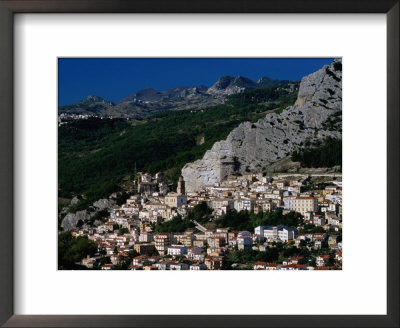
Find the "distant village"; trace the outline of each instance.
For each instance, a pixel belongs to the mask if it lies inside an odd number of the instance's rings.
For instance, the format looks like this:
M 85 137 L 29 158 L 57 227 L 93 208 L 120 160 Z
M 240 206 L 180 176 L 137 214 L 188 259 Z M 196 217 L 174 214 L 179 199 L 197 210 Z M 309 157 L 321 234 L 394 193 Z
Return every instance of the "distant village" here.
M 111 119 L 115 118 L 112 116 L 102 116 L 94 114 L 83 114 L 65 113 L 60 113 L 62 114 L 58 114 L 58 125 L 59 127 L 63 125 L 65 125 L 76 120 L 87 120 L 91 118 L 106 119 L 106 118 Z M 130 118 L 126 118 L 127 121 Z
M 311 188 L 311 177 L 306 175 L 269 176 L 264 174 L 249 173 L 232 177 L 220 183 L 208 186 L 197 192 L 189 193 L 185 191 L 185 181 L 180 177 L 177 186 L 176 192 L 172 192 L 162 173 L 154 175 L 139 173 L 135 182 L 138 191 L 129 197 L 123 205 L 113 207 L 102 224 L 92 227 L 85 224 L 71 231 L 73 237 L 86 236 L 97 243 L 98 251 L 94 256 L 82 258 L 80 264 L 90 269 L 113 270 L 125 265 L 124 269 L 135 270 L 223 270 L 227 269 L 278 270 L 340 270 L 342 266 L 342 182 L 341 175 L 325 176 L 320 189 Z M 233 211 L 237 212 L 246 211 L 255 215 L 279 210 L 283 215 L 294 212 L 300 213 L 302 222 L 297 226 L 275 225 L 259 225 L 251 231 L 238 231 L 232 227 L 212 228 L 214 221 Z M 155 227 L 179 218 L 183 219 L 199 204 L 206 204 L 211 213 L 209 222 L 199 222 L 192 219 L 193 227 L 182 232 L 157 232 Z M 254 260 L 275 249 L 281 250 L 281 254 L 291 254 L 290 250 L 304 250 L 303 255 L 297 252 L 295 256 L 282 256 L 272 261 Z M 253 254 L 248 263 L 236 263 L 231 254 Z

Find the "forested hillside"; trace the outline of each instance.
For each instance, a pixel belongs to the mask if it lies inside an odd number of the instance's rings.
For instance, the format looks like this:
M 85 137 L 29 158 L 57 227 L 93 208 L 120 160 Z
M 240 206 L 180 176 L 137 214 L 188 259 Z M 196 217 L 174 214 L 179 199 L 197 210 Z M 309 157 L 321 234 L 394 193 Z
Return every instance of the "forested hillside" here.
M 314 144 L 310 145 L 306 145 L 298 150 L 293 152 L 292 157 L 293 162 L 300 162 L 301 166 L 309 168 L 329 167 L 340 166 L 341 168 L 342 162 L 342 139 L 328 138 L 322 141 L 318 140 Z

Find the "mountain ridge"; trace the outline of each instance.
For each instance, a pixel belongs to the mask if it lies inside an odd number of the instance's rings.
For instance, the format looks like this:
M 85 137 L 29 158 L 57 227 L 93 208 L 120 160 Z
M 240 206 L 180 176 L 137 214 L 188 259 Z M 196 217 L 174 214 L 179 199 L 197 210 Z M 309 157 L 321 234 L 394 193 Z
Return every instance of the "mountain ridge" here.
M 76 114 L 106 117 L 144 119 L 158 112 L 165 110 L 197 110 L 223 103 L 227 96 L 258 88 L 271 87 L 283 85 L 290 81 L 284 80 L 272 79 L 268 77 L 262 77 L 256 82 L 246 77 L 240 76 L 235 77 L 229 76 L 221 76 L 209 89 L 206 85 L 190 86 L 180 86 L 162 91 L 152 88 L 145 88 L 130 94 L 115 103 L 98 96 L 90 96 L 73 104 L 59 107 L 59 114 Z

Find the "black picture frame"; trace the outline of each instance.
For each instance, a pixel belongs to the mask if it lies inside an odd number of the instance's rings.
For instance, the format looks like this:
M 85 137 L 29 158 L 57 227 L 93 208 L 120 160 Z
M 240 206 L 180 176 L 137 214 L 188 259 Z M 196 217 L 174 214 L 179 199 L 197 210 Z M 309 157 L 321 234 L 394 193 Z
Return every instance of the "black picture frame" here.
M 399 160 L 399 7 L 399 0 L 207 0 L 198 1 L 180 0 L 26 0 L 0 0 L 0 176 L 0 259 L 0 323 L 6 327 L 198 327 L 202 326 L 213 327 L 399 327 Z M 13 216 L 14 199 L 13 177 L 14 173 L 13 144 L 13 16 L 17 13 L 384 13 L 387 17 L 387 248 L 387 315 L 290 315 L 286 316 L 278 315 L 231 316 L 223 315 L 204 316 L 172 315 L 168 316 L 122 315 L 113 316 L 67 315 L 14 315 L 13 281 Z

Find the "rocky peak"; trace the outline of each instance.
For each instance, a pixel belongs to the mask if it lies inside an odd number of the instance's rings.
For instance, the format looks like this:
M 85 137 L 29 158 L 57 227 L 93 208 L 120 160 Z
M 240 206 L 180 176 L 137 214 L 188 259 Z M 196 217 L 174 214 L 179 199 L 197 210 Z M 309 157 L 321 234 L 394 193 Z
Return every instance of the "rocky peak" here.
M 254 88 L 256 87 L 256 83 L 250 79 L 242 76 L 238 76 L 231 82 L 230 86 L 235 86 L 249 89 Z
M 251 80 L 247 78 L 240 76 L 236 77 L 228 76 L 222 76 L 219 80 L 210 87 L 207 91 L 208 94 L 220 96 L 225 96 L 233 94 L 242 92 L 249 89 L 255 88 L 256 84 Z
M 59 113 L 80 114 L 86 114 L 88 115 L 99 114 L 100 111 L 104 111 L 106 113 L 114 104 L 114 103 L 101 97 L 94 95 L 89 95 L 89 96 L 79 101 L 74 104 L 59 107 Z
M 171 99 L 179 97 L 181 98 L 185 98 L 194 95 L 205 94 L 207 87 L 203 85 L 199 85 L 201 86 L 190 87 L 186 86 L 173 88 L 174 89 L 169 89 L 163 92 L 163 97 L 166 98 Z
M 141 90 L 130 95 L 122 99 L 119 103 L 132 102 L 149 102 L 168 101 L 173 100 L 177 98 L 184 98 L 189 97 L 195 95 L 199 95 L 203 94 L 207 91 L 207 87 L 203 85 L 192 87 L 185 86 L 181 86 L 170 89 L 164 91 L 160 91 L 155 89 L 149 88 Z
M 197 191 L 207 185 L 217 183 L 236 173 L 245 173 L 246 171 L 261 172 L 264 167 L 281 159 L 300 147 L 304 141 L 309 140 L 324 139 L 329 136 L 336 138 L 341 138 L 341 128 L 337 126 L 326 128 L 324 124 L 331 115 L 341 111 L 342 103 L 342 81 L 341 60 L 337 59 L 316 72 L 304 77 L 301 81 L 298 96 L 295 105 L 287 108 L 280 114 L 270 113 L 255 123 L 246 122 L 242 123 L 230 133 L 226 139 L 215 143 L 211 149 L 207 151 L 201 160 L 186 164 L 182 170 L 187 192 Z
M 99 103 L 112 106 L 113 104 L 112 102 L 101 97 L 94 95 L 89 95 L 89 96 L 82 100 L 77 103 L 80 104 L 78 103 L 87 104 L 94 104 Z
M 159 91 L 155 89 L 151 88 L 145 88 L 126 97 L 119 101 L 119 103 L 130 102 L 140 102 L 157 101 L 161 99 L 163 94 Z
M 222 90 L 227 88 L 230 84 L 234 78 L 235 77 L 229 76 L 222 76 L 210 87 L 213 88 L 217 90 Z

